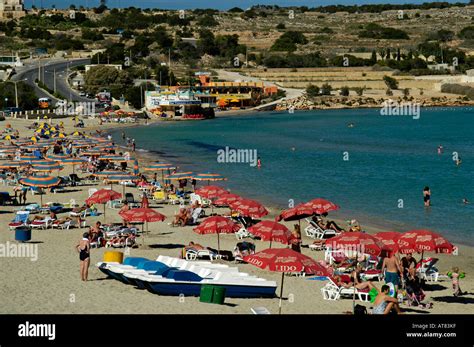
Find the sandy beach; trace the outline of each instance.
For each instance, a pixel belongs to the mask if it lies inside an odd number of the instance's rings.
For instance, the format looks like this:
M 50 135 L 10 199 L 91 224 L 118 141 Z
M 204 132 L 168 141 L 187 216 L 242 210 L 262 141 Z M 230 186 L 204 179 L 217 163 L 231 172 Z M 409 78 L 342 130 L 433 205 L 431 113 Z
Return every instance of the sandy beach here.
M 115 313 L 158 314 L 163 313 L 236 314 L 250 314 L 252 307 L 264 306 L 272 313 L 278 313 L 278 299 L 226 299 L 225 305 L 214 305 L 199 302 L 199 298 L 193 297 L 184 298 L 159 296 L 105 277 L 94 265 L 102 260 L 106 248 L 92 249 L 89 282 L 82 282 L 79 275 L 79 259 L 74 247 L 79 241 L 85 229 L 74 229 L 66 230 L 34 230 L 31 243 L 38 246 L 38 258 L 35 262 L 27 258 L 1 257 L 0 275 L 2 282 L 0 289 L 0 306 L 2 314 L 55 313 Z M 445 279 L 428 285 L 427 300 L 435 306 L 429 310 L 401 306 L 406 313 L 423 313 L 456 314 L 474 313 L 474 288 L 474 248 L 458 244 L 460 255 L 429 254 L 439 258 L 438 269 L 444 275 L 454 266 L 458 266 L 467 276 L 460 281 L 462 290 L 471 293 L 461 298 L 453 298 L 451 281 Z M 150 200 L 151 205 L 168 218 L 163 222 L 149 223 L 149 232 L 138 238 L 139 247 L 131 249 L 129 255 L 155 259 L 159 255 L 179 256 L 182 247 L 192 241 L 214 248 L 218 247 L 216 235 L 199 235 L 193 232 L 192 227 L 173 227 L 169 225 L 178 209 L 177 205 L 158 205 Z M 327 281 L 310 280 L 304 277 L 293 277 L 285 276 L 283 313 L 294 314 L 341 314 L 352 310 L 352 302 L 349 298 L 332 301 L 323 300 L 321 289 Z M 43 202 L 67 202 L 72 199 L 81 204 L 88 196 L 89 186 L 68 187 L 66 192 L 54 194 L 48 192 L 43 197 Z M 5 227 L 0 235 L 0 244 L 14 242 L 14 233 L 8 230 L 7 225 L 14 217 L 14 212 L 19 206 L 5 206 L 1 208 L 0 221 Z M 280 283 L 280 274 L 262 270 L 251 265 L 223 262 L 247 272 Z M 33 120 L 9 119 L 1 124 L 2 130 L 7 122 L 20 132 L 20 136 L 31 135 L 32 131 L 26 128 Z M 221 249 L 232 250 L 237 242 L 236 236 L 230 234 L 220 236 Z M 101 127 L 105 130 L 110 124 L 99 126 L 97 120 L 85 120 L 86 134 Z M 319 260 L 324 258 L 324 251 L 313 251 L 303 246 L 302 253 Z M 117 210 L 107 209 L 106 222 L 121 222 Z M 149 154 L 137 153 L 141 167 L 154 158 Z M 74 130 L 71 119 L 63 119 L 67 133 Z M 263 219 L 272 219 L 281 212 L 268 206 L 270 214 Z M 268 242 L 256 241 L 257 251 L 268 248 Z M 40 202 L 39 196 L 28 193 L 28 203 Z M 87 226 L 98 220 L 103 221 L 103 215 L 87 218 Z M 364 230 L 371 233 L 382 230 L 363 224 Z M 137 200 L 139 196 L 138 188 L 127 188 L 127 192 L 132 192 Z M 313 240 L 303 235 L 303 245 L 311 244 Z M 0 190 L 12 193 L 13 186 L 3 186 Z M 73 171 L 67 166 L 59 175 L 67 175 Z M 228 209 L 214 209 L 218 212 L 228 213 Z M 285 222 L 290 229 L 295 222 Z M 116 190 L 121 192 L 123 187 L 116 185 Z M 357 302 L 370 308 L 371 304 Z M 103 188 L 102 183 L 93 188 Z M 375 285 L 380 288 L 382 281 Z M 417 260 L 421 255 L 414 255 Z

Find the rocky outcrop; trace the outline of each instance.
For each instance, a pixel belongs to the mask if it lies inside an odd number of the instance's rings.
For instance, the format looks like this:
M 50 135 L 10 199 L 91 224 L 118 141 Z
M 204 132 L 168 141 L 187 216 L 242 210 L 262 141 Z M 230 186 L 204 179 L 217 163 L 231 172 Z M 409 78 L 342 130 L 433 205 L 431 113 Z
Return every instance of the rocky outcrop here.
M 392 97 L 384 97 L 377 98 L 362 96 L 358 97 L 324 96 L 313 98 L 309 98 L 305 95 L 296 98 L 283 100 L 275 106 L 275 111 L 294 110 L 330 109 L 345 108 L 374 108 L 381 107 L 384 102 L 390 99 L 400 103 L 406 102 L 419 103 L 422 107 L 443 106 L 461 106 L 474 105 L 474 101 L 459 99 L 450 99 L 446 97 L 440 97 L 428 99 L 425 98 L 421 99 L 410 97 L 407 99 Z

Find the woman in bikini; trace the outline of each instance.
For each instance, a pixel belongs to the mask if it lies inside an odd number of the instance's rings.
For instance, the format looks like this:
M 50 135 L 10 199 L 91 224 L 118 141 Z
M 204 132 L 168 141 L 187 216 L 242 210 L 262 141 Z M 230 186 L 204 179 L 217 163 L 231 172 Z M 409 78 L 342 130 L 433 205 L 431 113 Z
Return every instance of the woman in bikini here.
M 90 250 L 89 233 L 85 232 L 82 239 L 75 247 L 78 253 L 79 253 L 80 265 L 81 280 L 83 281 L 87 281 L 88 279 L 88 270 L 90 263 Z

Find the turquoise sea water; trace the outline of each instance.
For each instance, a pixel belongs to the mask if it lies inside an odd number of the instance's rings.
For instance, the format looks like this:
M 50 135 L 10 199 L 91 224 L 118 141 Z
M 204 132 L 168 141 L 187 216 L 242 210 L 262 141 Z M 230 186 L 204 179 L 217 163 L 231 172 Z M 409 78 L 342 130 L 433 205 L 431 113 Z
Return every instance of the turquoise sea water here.
M 404 231 L 415 228 L 429 228 L 448 236 L 452 241 L 474 244 L 474 116 L 471 108 L 422 109 L 420 119 L 416 120 L 408 116 L 381 116 L 378 110 L 335 110 L 286 113 L 261 113 L 251 116 L 238 116 L 198 122 L 173 122 L 127 129 L 125 134 L 137 140 L 137 147 L 164 155 L 166 159 L 179 164 L 181 169 L 199 172 L 217 172 L 229 178 L 223 185 L 238 194 L 259 200 L 270 206 L 287 207 L 290 199 L 297 203 L 318 197 L 326 198 L 340 205 L 341 209 L 330 214 L 338 218 L 356 218 L 361 222 L 384 227 L 388 230 Z M 260 169 L 247 164 L 221 163 L 217 162 L 217 150 L 227 147 L 239 149 L 256 149 L 263 163 Z M 432 208 L 423 207 L 422 189 L 429 185 L 432 193 Z M 452 159 L 452 152 L 457 152 L 464 162 L 457 167 Z M 441 144 L 445 149 L 442 155 L 437 155 L 437 147 Z M 112 134 L 118 143 L 120 139 L 120 130 Z M 462 199 L 466 198 L 472 203 L 464 205 Z M 347 127 L 348 123 L 354 123 L 354 128 Z M 399 208 L 401 198 L 404 208 Z M 348 160 L 344 160 L 344 154 L 348 154 Z

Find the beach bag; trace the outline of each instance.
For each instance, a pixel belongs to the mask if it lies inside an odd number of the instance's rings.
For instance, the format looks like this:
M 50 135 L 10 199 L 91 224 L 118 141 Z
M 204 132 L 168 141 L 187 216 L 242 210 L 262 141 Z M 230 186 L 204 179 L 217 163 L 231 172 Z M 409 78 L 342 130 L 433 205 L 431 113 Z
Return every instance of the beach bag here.
M 366 307 L 359 304 L 357 304 L 354 308 L 354 315 L 366 315 L 368 314 L 367 309 Z

